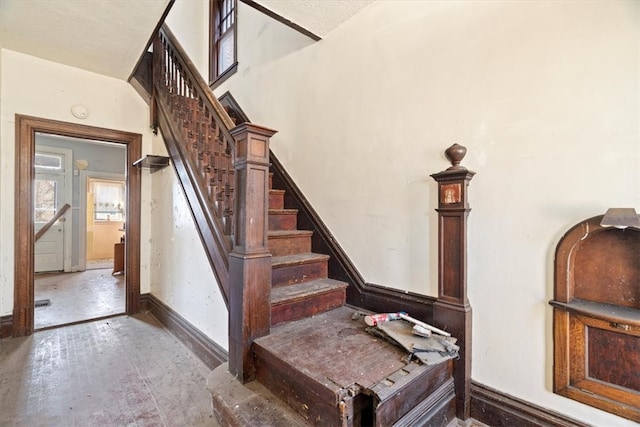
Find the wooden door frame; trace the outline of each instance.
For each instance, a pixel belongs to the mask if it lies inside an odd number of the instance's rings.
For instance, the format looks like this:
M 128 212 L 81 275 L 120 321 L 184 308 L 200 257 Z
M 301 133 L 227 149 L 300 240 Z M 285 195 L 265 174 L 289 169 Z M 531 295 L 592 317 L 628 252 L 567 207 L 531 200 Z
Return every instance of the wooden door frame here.
M 141 156 L 142 135 L 133 133 L 53 120 L 16 114 L 15 126 L 16 154 L 15 171 L 16 175 L 15 190 L 14 285 L 13 337 L 33 334 L 34 326 L 34 241 L 33 196 L 35 141 L 36 132 L 93 140 L 125 144 L 127 148 L 127 166 L 125 171 L 127 186 L 126 232 L 125 297 L 126 314 L 134 314 L 140 311 L 140 251 L 141 171 L 132 163 Z

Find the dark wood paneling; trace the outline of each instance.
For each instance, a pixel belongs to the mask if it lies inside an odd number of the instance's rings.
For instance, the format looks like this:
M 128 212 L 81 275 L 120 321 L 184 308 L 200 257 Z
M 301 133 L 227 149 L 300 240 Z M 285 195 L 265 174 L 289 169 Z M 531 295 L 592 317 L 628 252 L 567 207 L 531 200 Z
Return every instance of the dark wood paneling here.
M 11 315 L 8 315 L 0 317 L 0 339 L 5 338 L 7 338 L 13 336 L 13 316 Z
M 640 338 L 614 331 L 590 327 L 587 331 L 588 348 L 585 357 L 588 368 L 588 374 L 591 379 L 613 384 L 640 392 Z M 619 357 L 623 353 L 626 357 Z
M 588 427 L 589 425 L 548 409 L 537 406 L 525 401 L 508 395 L 472 381 L 471 388 L 471 414 L 472 418 L 491 426 L 500 427 L 500 426 L 511 427 L 515 426 L 522 427 Z
M 148 311 L 157 319 L 173 334 L 211 369 L 212 369 L 227 361 L 228 355 L 225 350 L 183 318 L 183 317 L 152 294 L 145 294 L 141 299 L 144 305 L 148 306 Z
M 640 261 L 640 231 L 631 229 L 622 231 L 614 228 L 610 228 L 601 232 L 592 234 L 582 242 L 574 256 L 573 266 L 574 284 L 574 297 L 578 299 L 640 309 L 640 269 L 638 265 Z
M 32 334 L 34 326 L 34 235 L 33 212 L 33 192 L 35 140 L 36 132 L 100 141 L 121 143 L 126 145 L 128 162 L 126 172 L 127 190 L 126 269 L 126 314 L 136 314 L 139 310 L 140 288 L 140 195 L 141 189 L 140 170 L 132 165 L 133 161 L 141 157 L 142 135 L 128 132 L 20 115 L 16 115 L 16 138 L 15 231 L 13 336 L 20 336 Z

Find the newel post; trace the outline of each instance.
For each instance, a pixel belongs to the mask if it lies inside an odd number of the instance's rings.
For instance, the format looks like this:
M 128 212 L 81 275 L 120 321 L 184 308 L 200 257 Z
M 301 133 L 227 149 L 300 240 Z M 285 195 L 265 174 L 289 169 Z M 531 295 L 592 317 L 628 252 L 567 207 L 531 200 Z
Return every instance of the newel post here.
M 434 306 L 433 319 L 437 327 L 444 328 L 458 339 L 459 351 L 459 359 L 454 361 L 454 379 L 456 394 L 456 416 L 463 421 L 470 418 L 471 352 L 472 310 L 467 297 L 467 274 L 466 267 L 467 245 L 467 217 L 470 210 L 467 198 L 468 184 L 475 174 L 459 164 L 466 153 L 466 148 L 456 143 L 446 150 L 445 154 L 452 164 L 447 170 L 431 175 L 438 183 L 438 203 L 439 231 L 439 286 L 438 299 Z
M 271 255 L 268 249 L 267 235 L 268 223 L 269 147 L 269 139 L 275 131 L 245 122 L 230 131 L 236 142 L 236 159 L 235 164 L 236 178 L 234 244 L 229 261 L 229 371 L 239 380 L 244 383 L 253 380 L 255 373 L 251 349 L 254 339 L 269 334 L 270 326 Z

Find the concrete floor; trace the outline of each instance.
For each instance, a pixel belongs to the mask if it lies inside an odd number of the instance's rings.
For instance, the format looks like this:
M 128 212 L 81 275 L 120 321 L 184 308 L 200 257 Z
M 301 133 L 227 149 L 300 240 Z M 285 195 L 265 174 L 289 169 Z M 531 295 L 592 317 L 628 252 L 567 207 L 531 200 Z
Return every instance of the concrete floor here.
M 131 317 L 123 315 L 101 320 L 40 331 L 28 337 L 0 340 L 0 426 L 203 426 L 220 427 L 211 416 L 211 396 L 206 389 L 206 377 L 211 371 L 148 313 Z
M 94 269 L 73 273 L 50 273 L 36 274 L 34 284 L 35 300 L 50 299 L 51 306 L 36 307 L 34 311 L 34 328 L 38 329 L 123 313 L 125 312 L 125 275 L 112 275 L 112 262 L 111 267 Z

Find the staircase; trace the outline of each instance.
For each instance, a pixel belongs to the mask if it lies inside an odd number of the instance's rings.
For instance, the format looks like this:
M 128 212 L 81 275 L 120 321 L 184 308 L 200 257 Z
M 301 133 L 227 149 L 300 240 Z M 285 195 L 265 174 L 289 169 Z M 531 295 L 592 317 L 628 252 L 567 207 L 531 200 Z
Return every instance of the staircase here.
M 273 189 L 272 173 L 269 184 L 269 201 L 268 244 L 272 257 L 271 326 L 311 316 L 345 305 L 347 283 L 327 278 L 329 255 L 311 253 L 311 231 L 297 229 L 297 210 L 284 208 L 285 190 Z
M 167 29 L 163 28 L 154 43 L 152 115 L 154 124 L 162 133 L 229 311 L 229 362 L 214 370 L 209 381 L 214 411 L 223 425 L 262 425 L 383 426 L 446 425 L 455 418 L 456 400 L 452 361 L 430 366 L 407 360 L 406 351 L 366 332 L 359 310 L 344 305 L 348 284 L 328 277 L 329 256 L 312 252 L 312 232 L 298 229 L 298 210 L 285 208 L 286 192 L 273 187 L 273 176 L 267 174 L 269 137 L 275 132 L 252 124 L 235 126 L 199 75 L 192 70 L 190 62 Z
M 328 256 L 311 252 L 311 232 L 297 229 L 296 210 L 284 208 L 285 191 L 273 188 L 270 182 L 269 199 L 269 248 L 272 253 L 272 287 L 271 306 L 272 326 L 270 334 L 254 341 L 253 350 L 256 368 L 256 381 L 243 386 L 229 375 L 226 364 L 216 369 L 209 380 L 215 414 L 223 425 L 256 425 L 383 426 L 446 425 L 454 418 L 455 400 L 451 362 L 428 366 L 405 360 L 407 355 L 402 349 L 367 333 L 358 310 L 345 306 L 345 291 L 348 284 L 327 278 Z

